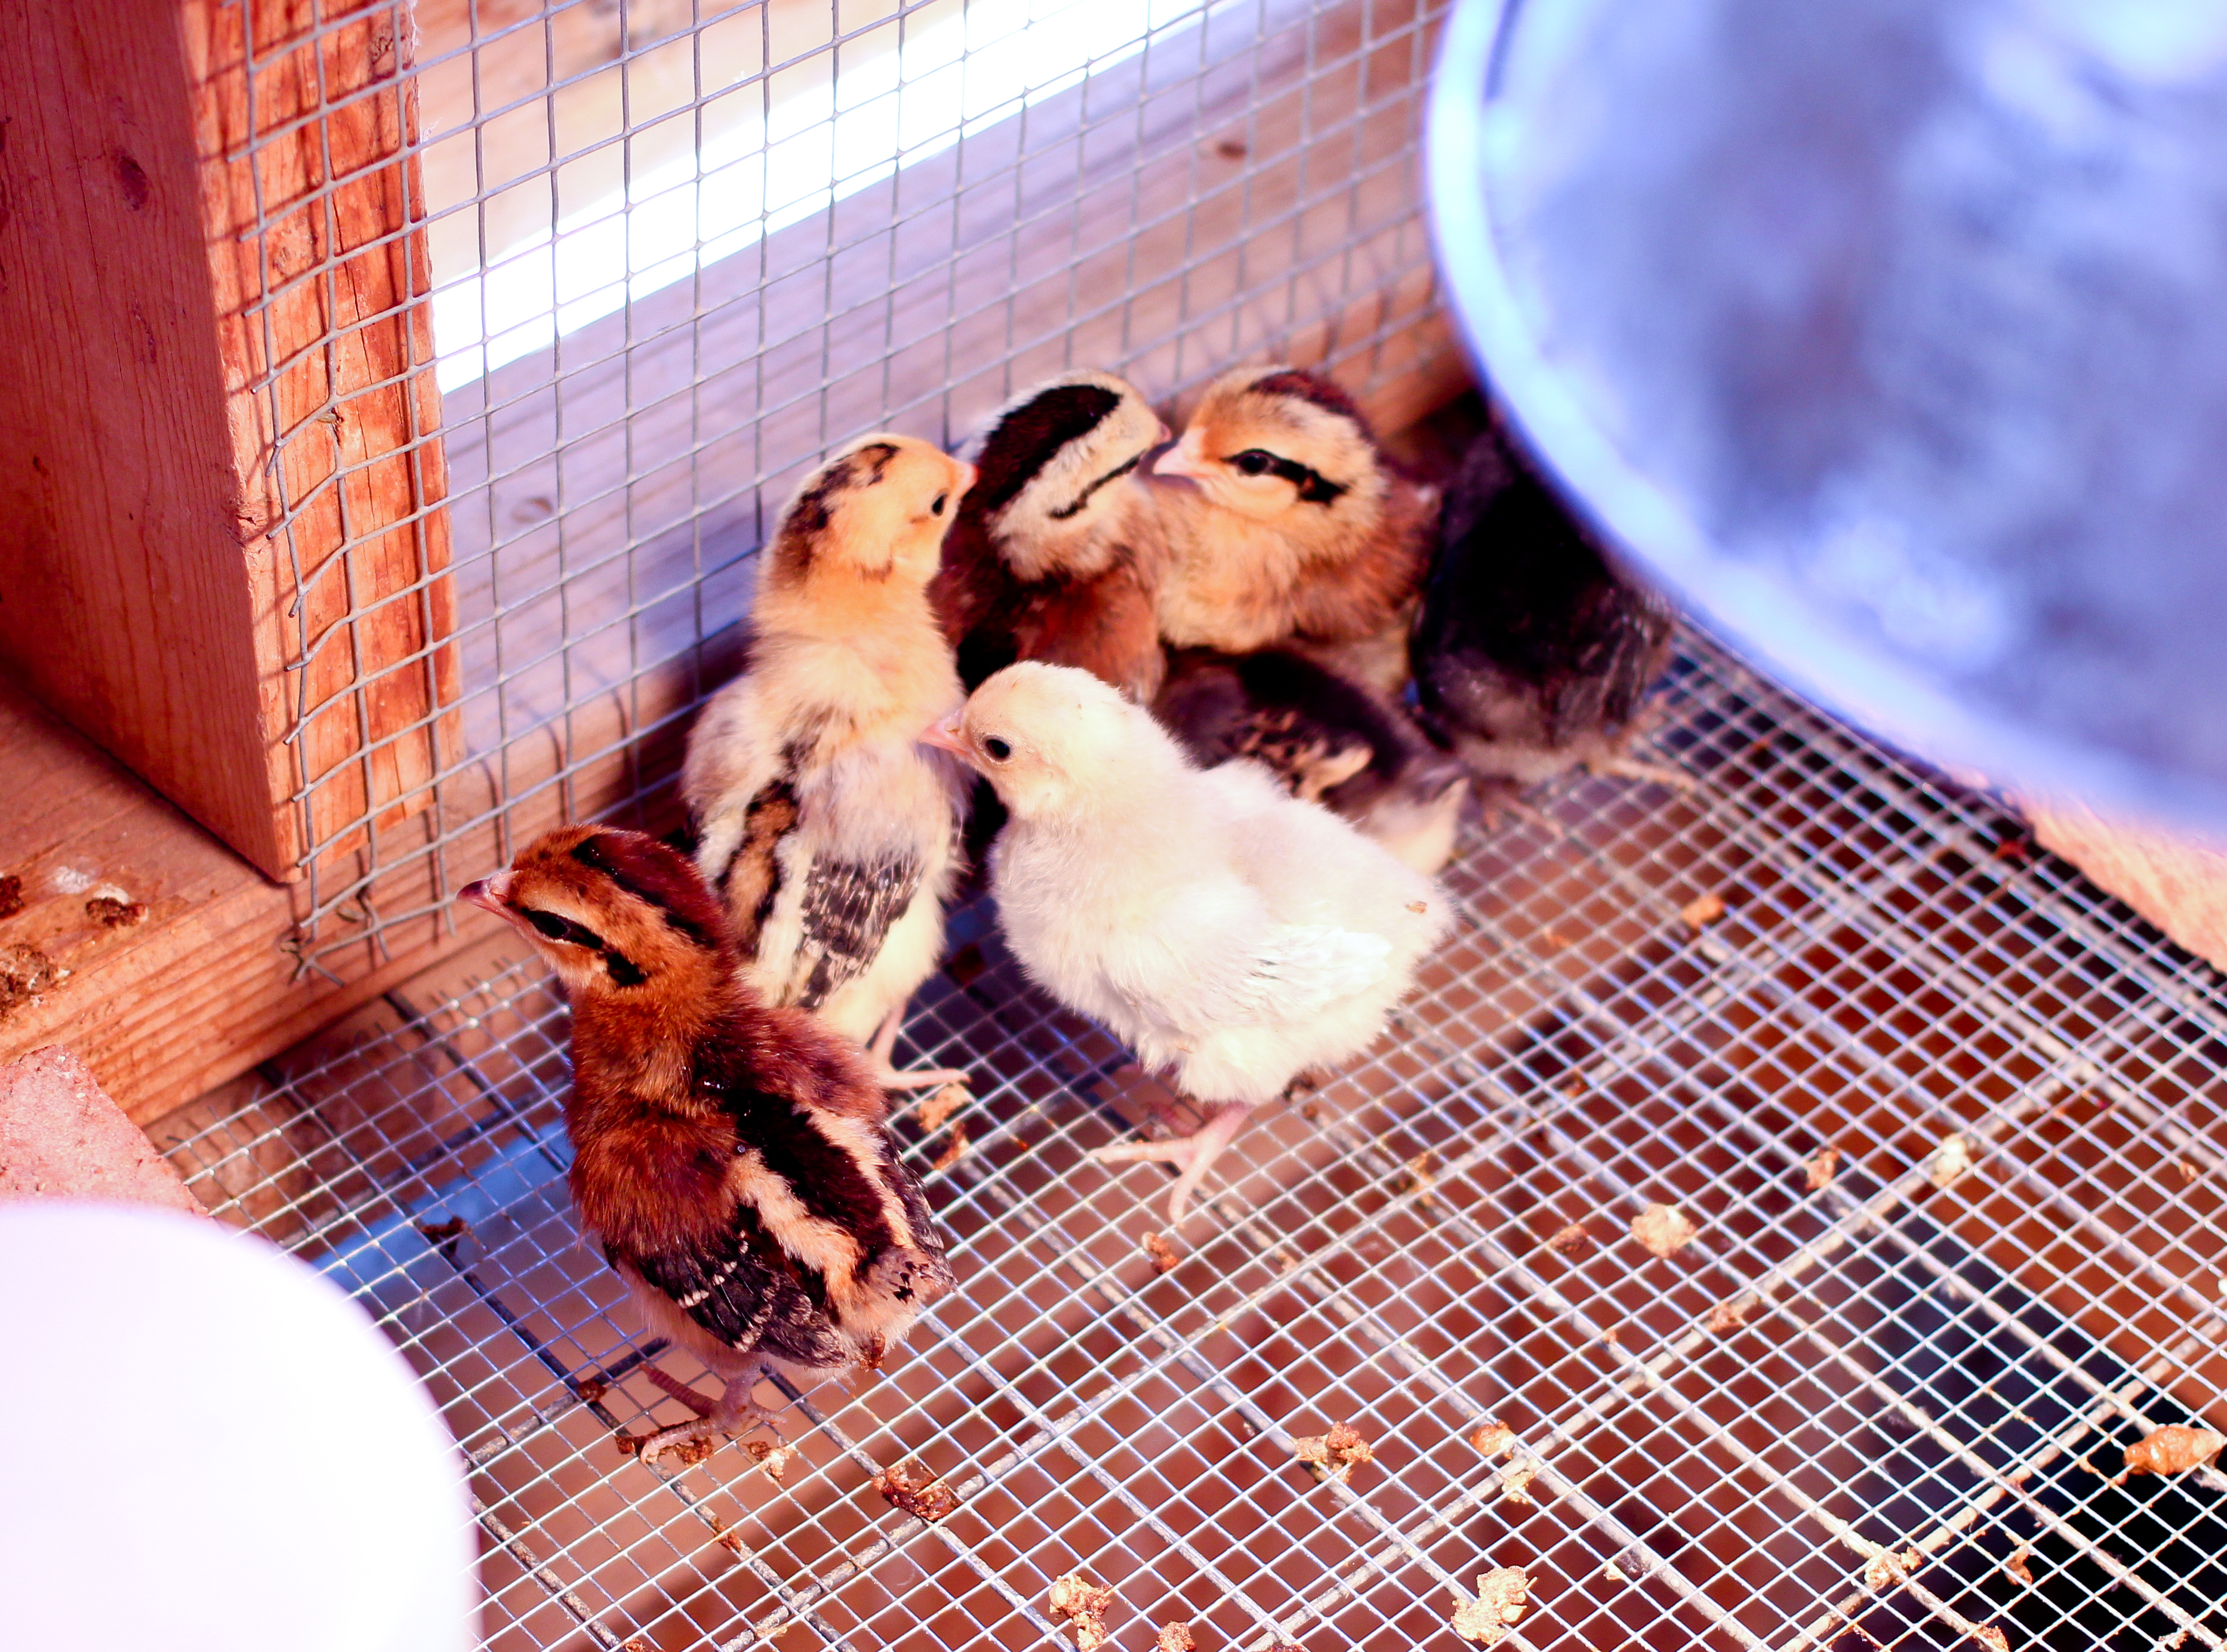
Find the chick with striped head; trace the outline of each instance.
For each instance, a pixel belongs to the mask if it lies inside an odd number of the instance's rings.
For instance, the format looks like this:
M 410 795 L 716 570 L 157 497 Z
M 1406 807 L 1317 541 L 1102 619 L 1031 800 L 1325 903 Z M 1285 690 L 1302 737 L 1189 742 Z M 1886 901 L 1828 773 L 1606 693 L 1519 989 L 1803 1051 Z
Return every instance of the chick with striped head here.
M 1066 373 L 1027 392 L 999 411 L 973 454 L 979 477 L 960 507 L 931 595 L 968 688 L 1019 659 L 1085 668 L 1139 702 L 1149 702 L 1165 671 L 1155 605 L 1165 549 L 1152 494 L 1138 475 L 1144 461 L 1171 434 L 1136 387 L 1109 373 L 1085 370 Z
M 943 904 L 960 871 L 959 832 L 968 783 L 959 764 L 916 744 L 917 731 L 964 699 L 953 656 L 926 596 L 948 527 L 974 475 L 972 467 L 916 438 L 880 433 L 852 443 L 809 477 L 786 508 L 763 558 L 740 675 L 710 700 L 690 734 L 681 788 L 697 834 L 697 864 L 720 896 L 750 984 L 772 1004 L 811 1011 L 836 1030 L 868 1044 L 883 1083 L 911 1088 L 963 1080 L 955 1069 L 896 1072 L 890 1062 L 907 1002 L 940 961 L 944 942 Z
M 750 1389 L 769 1371 L 801 1381 L 880 1364 L 926 1308 L 956 1284 L 919 1186 L 899 1162 L 882 1090 L 858 1048 L 801 1011 L 769 1006 L 745 980 L 720 903 L 686 858 L 642 832 L 573 826 L 545 834 L 501 871 L 465 888 L 460 897 L 516 927 L 557 972 L 571 999 L 572 1083 L 565 1117 L 574 1154 L 567 1177 L 577 1216 L 629 1286 L 646 1330 L 695 1355 L 725 1386 L 714 1403 L 652 1366 L 652 1380 L 699 1413 L 697 1420 L 641 1438 L 642 1458 L 717 1434 L 773 1423 Z
M 1237 369 L 1210 384 L 1177 444 L 1155 461 L 1152 481 L 1170 552 L 1158 605 L 1162 637 L 1170 644 L 1243 654 L 1282 642 L 1298 647 L 1382 692 L 1397 693 L 1406 680 L 1405 634 L 1428 555 L 1438 503 L 1436 491 L 1411 479 L 1381 450 L 1365 418 L 1347 393 L 1324 376 L 1281 367 Z

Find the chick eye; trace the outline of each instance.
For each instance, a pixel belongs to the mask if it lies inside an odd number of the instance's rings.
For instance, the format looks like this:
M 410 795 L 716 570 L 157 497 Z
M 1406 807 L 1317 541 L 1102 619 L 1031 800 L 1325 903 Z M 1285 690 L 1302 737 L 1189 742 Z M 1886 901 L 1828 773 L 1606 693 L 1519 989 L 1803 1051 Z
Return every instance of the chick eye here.
M 1274 456 L 1260 450 L 1248 450 L 1235 456 L 1229 462 L 1238 470 L 1246 475 L 1255 476 L 1266 474 L 1275 465 Z
M 527 909 L 522 914 L 539 934 L 552 941 L 597 948 L 601 947 L 601 939 L 578 923 L 548 912 L 537 909 Z
M 1011 748 L 1009 743 L 1000 737 L 990 737 L 985 738 L 982 743 L 984 751 L 992 761 L 1001 762 L 1005 761 L 1011 756 Z
M 941 517 L 945 511 L 948 498 L 948 493 L 937 494 L 931 505 L 931 514 Z

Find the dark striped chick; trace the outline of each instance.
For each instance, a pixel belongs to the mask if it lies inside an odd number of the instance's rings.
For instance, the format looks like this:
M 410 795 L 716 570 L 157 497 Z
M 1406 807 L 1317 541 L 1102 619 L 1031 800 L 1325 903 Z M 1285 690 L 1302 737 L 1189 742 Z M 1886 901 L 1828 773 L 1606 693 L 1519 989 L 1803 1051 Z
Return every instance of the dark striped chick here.
M 859 440 L 813 475 L 786 509 L 762 564 L 741 675 L 711 699 L 690 734 L 681 788 L 697 833 L 697 864 L 720 895 L 752 985 L 773 1004 L 812 1010 L 830 1025 L 869 1046 L 884 1084 L 913 1088 L 964 1080 L 955 1070 L 893 1072 L 890 1055 L 908 999 L 939 963 L 944 942 L 943 903 L 960 871 L 959 826 L 969 781 L 953 761 L 916 743 L 920 731 L 964 699 L 951 653 L 926 599 L 946 533 L 973 475 L 972 468 L 916 438 L 879 434 Z
M 1155 604 L 1165 549 L 1152 494 L 1138 477 L 1140 462 L 1171 434 L 1136 388 L 1109 373 L 1078 370 L 1037 386 L 999 411 L 973 455 L 979 478 L 962 502 L 930 594 L 968 689 L 1016 660 L 1031 659 L 1084 668 L 1140 702 L 1149 702 L 1164 672 Z
M 1675 616 L 1665 601 L 1617 562 L 1496 424 L 1473 442 L 1447 499 L 1412 649 L 1419 696 L 1426 721 L 1480 779 L 1528 786 L 1577 767 L 1681 787 L 1691 783 L 1680 771 L 1632 760 L 1626 750 L 1641 731 L 1643 701 L 1669 660 Z
M 715 1403 L 651 1368 L 660 1386 L 699 1412 L 698 1420 L 641 1438 L 640 1455 L 773 1420 L 750 1396 L 753 1383 L 769 1370 L 801 1379 L 881 1363 L 924 1310 L 956 1284 L 918 1185 L 899 1164 L 880 1088 L 856 1047 L 800 1011 L 768 1007 L 742 978 L 720 903 L 683 856 L 640 832 L 573 826 L 545 834 L 504 871 L 466 888 L 460 897 L 515 925 L 558 973 L 571 1001 L 573 1081 L 565 1113 L 574 1158 L 567 1176 L 577 1215 L 628 1285 L 648 1330 L 700 1358 L 725 1384 Z
M 1177 650 L 1153 711 L 1202 768 L 1246 757 L 1263 763 L 1292 795 L 1328 807 L 1418 871 L 1433 875 L 1450 860 L 1468 785 L 1460 762 L 1427 740 L 1402 707 L 1286 649 L 1235 656 L 1203 650 Z

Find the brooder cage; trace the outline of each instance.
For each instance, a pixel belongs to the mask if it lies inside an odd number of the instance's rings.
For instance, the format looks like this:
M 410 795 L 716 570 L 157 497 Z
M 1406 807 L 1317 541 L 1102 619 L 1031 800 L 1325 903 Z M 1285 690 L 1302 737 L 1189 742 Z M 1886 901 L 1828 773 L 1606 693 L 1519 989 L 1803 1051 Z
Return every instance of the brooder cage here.
M 1172 401 L 1230 362 L 1279 357 L 1330 369 L 1396 431 L 1460 390 L 1419 212 L 1414 143 L 1439 9 L 1423 0 L 929 1 L 186 4 L 183 41 L 227 419 L 190 435 L 228 479 L 229 545 L 251 547 L 246 602 L 146 619 L 158 645 L 212 647 L 208 749 L 185 764 L 114 745 L 266 871 L 293 877 L 299 970 L 385 990 L 337 1034 L 163 1121 L 156 1137 L 217 1216 L 267 1234 L 349 1285 L 422 1372 L 469 1461 L 493 1648 L 1022 1648 L 1073 1640 L 1048 1591 L 1075 1572 L 1114 1590 L 1114 1642 L 1138 1649 L 1180 1620 L 1204 1649 L 1458 1647 L 1449 1620 L 1489 1570 L 1522 1565 L 1534 1583 L 1510 1647 L 2227 1647 L 2227 1485 L 2211 1471 L 2119 1479 L 2118 1451 L 2158 1425 L 2218 1419 L 2227 1385 L 2227 1003 L 2219 978 L 2031 845 L 2013 816 L 1840 726 L 1688 634 L 1652 743 L 1687 788 L 1573 779 L 1461 842 L 1458 931 L 1375 1056 L 1251 1132 L 1167 1259 L 1141 1248 L 1164 1177 L 1082 1158 L 1167 1111 L 1112 1043 L 1029 991 L 976 902 L 907 1030 L 915 1050 L 977 1077 L 957 1111 L 909 1101 L 897 1119 L 962 1279 L 878 1380 L 785 1396 L 794 1456 L 639 1464 L 617 1438 L 680 1413 L 647 1372 L 702 1378 L 631 1325 L 562 1193 L 565 1011 L 527 959 L 482 944 L 447 960 L 454 891 L 557 820 L 595 816 L 665 829 L 687 719 L 729 668 L 758 549 L 789 486 L 835 443 L 880 425 L 956 443 L 1012 390 L 1067 366 L 1110 367 Z M 118 214 L 164 210 L 174 173 L 119 150 L 102 173 Z M 1343 1478 L 1293 1448 L 1342 1423 L 1373 1453 Z M 151 313 L 139 367 L 169 360 L 170 322 Z M 1681 1243 L 1636 1221 L 1659 1205 L 1693 1224 Z M 164 466 L 125 477 L 163 514 Z

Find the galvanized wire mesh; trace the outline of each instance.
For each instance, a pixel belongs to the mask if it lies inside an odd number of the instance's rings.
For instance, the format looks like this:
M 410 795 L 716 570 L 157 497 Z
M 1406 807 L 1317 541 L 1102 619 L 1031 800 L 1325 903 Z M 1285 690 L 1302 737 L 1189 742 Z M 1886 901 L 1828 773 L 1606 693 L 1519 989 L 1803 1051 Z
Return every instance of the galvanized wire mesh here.
M 1286 355 L 1335 367 L 1356 391 L 1396 380 L 1445 343 L 1420 209 L 1414 137 L 1440 0 L 373 0 L 285 41 L 285 62 L 322 66 L 373 13 L 387 52 L 379 95 L 401 88 L 412 226 L 387 238 L 431 319 L 378 391 L 437 377 L 441 429 L 412 431 L 404 458 L 428 462 L 416 574 L 372 596 L 354 588 L 359 562 L 303 538 L 351 499 L 381 459 L 333 459 L 340 411 L 316 412 L 277 342 L 251 392 L 269 405 L 279 554 L 292 560 L 295 749 L 307 898 L 302 955 L 313 965 L 443 913 L 452 890 L 554 819 L 593 813 L 651 823 L 692 707 L 723 676 L 758 548 L 788 491 L 834 443 L 883 426 L 956 445 L 1017 388 L 1071 365 L 1115 369 L 1165 399 L 1237 360 Z M 243 246 L 263 276 L 246 320 L 264 328 L 363 251 L 329 220 L 305 269 L 292 232 L 333 193 L 258 207 Z M 252 110 L 241 154 L 253 163 L 335 115 L 361 118 L 372 93 L 316 78 L 294 118 Z M 361 621 L 402 603 L 425 610 L 401 655 L 367 655 Z M 399 727 L 434 660 L 443 698 Z M 252 89 L 271 72 L 252 29 L 244 47 Z M 348 354 L 352 331 L 336 319 L 317 350 Z M 300 736 L 339 719 L 354 733 L 318 744 Z
M 1082 1158 L 1166 1105 L 1106 1038 L 1026 988 L 978 900 L 909 1028 L 921 1056 L 973 1069 L 975 1099 L 931 1132 L 910 1098 L 898 1118 L 963 1281 L 877 1381 L 789 1396 L 785 1426 L 799 1453 L 777 1483 L 742 1445 L 653 1471 L 619 1451 L 613 1433 L 682 1419 L 642 1368 L 704 1376 L 624 1324 L 616 1282 L 575 1234 L 562 1185 L 565 1012 L 535 968 L 509 966 L 440 1002 L 398 1001 L 389 1030 L 354 1049 L 275 1072 L 259 1095 L 178 1119 L 157 1136 L 219 1217 L 267 1233 L 355 1291 L 424 1375 L 471 1462 L 492 1647 L 963 1649 L 1062 1644 L 1048 1587 L 1071 1571 L 1114 1588 L 1116 1644 L 1142 1649 L 1159 1623 L 1188 1621 L 1203 1649 L 1456 1647 L 1448 1617 L 1488 1567 L 1523 1565 L 1535 1585 L 1510 1647 L 2227 1646 L 2227 1484 L 2211 1474 L 2116 1480 L 2120 1449 L 2157 1424 L 2221 1419 L 2227 1365 L 2227 1005 L 2220 979 L 2029 845 L 2014 818 L 1897 758 L 1688 638 L 1654 739 L 1690 790 L 1579 778 L 1466 841 L 1450 877 L 1463 922 L 1382 1047 L 1312 1097 L 1250 1128 L 1162 1272 L 1139 1245 L 1162 1221 L 1163 1168 L 1111 1172 Z M 960 1502 L 927 1526 L 871 1489 L 876 1474 L 916 1457 Z M 1292 1442 L 1342 1421 L 1360 1430 L 1375 1456 L 1342 1484 L 1295 1462 Z M 1683 1212 L 1695 1235 L 1659 1258 L 1632 1231 L 1650 1204 Z

